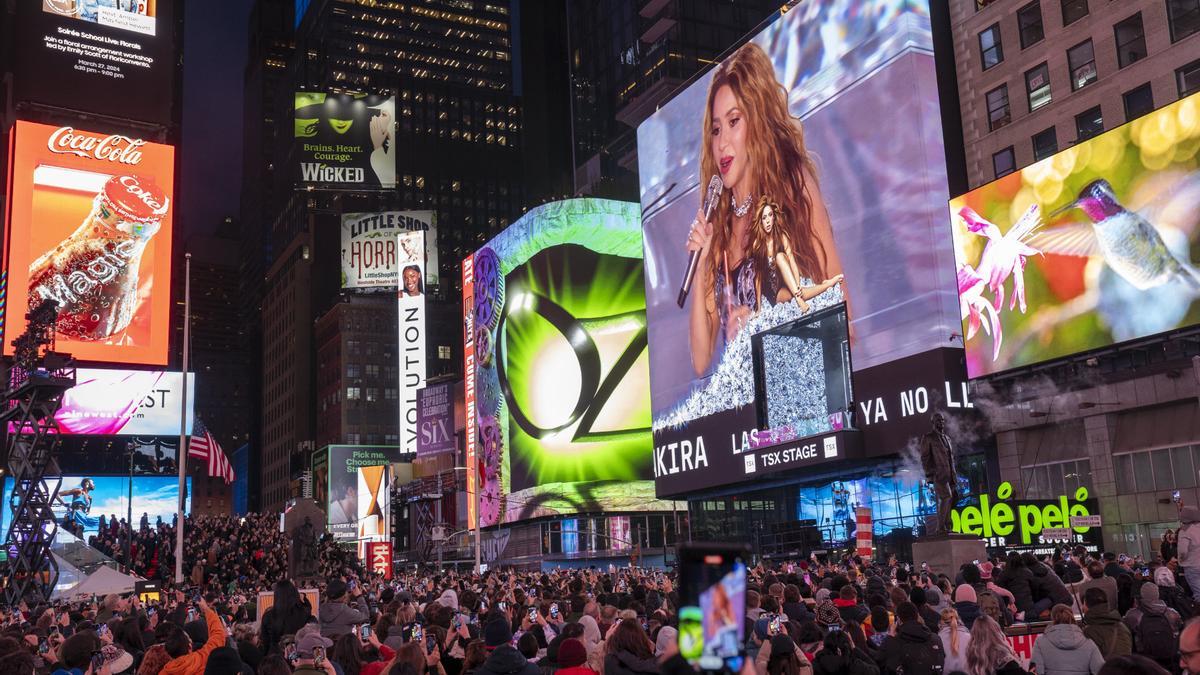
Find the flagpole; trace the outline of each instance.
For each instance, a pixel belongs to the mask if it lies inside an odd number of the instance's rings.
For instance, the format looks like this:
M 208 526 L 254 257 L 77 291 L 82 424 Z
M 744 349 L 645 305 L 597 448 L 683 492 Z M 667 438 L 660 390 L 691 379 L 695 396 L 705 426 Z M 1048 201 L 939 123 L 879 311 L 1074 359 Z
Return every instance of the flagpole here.
M 180 418 L 180 439 L 177 454 L 178 478 L 178 497 L 176 521 L 175 562 L 175 583 L 177 587 L 183 583 L 183 551 L 185 506 L 187 497 L 185 481 L 188 437 L 187 431 L 188 387 L 190 332 L 190 253 L 185 253 L 185 292 L 183 338 L 182 365 L 182 402 Z

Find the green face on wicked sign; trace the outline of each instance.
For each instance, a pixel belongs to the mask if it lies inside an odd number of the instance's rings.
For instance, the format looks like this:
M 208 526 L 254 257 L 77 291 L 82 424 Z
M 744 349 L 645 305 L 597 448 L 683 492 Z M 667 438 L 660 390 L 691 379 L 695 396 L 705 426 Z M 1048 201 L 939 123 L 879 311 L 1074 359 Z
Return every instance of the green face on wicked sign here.
M 1088 499 L 1088 491 L 1084 486 L 1075 491 L 1073 504 L 1065 495 L 1056 500 L 1019 501 L 1011 504 L 1005 502 L 1012 496 L 1013 490 L 1011 483 L 1005 482 L 998 487 L 995 500 L 985 494 L 980 496 L 980 504 L 953 510 L 951 514 L 951 531 L 959 533 L 977 535 L 984 538 L 1017 536 L 1021 544 L 1030 544 L 1045 528 L 1069 528 L 1080 535 L 1092 529 L 1088 527 L 1070 528 L 1070 517 L 1092 515 L 1084 502 Z

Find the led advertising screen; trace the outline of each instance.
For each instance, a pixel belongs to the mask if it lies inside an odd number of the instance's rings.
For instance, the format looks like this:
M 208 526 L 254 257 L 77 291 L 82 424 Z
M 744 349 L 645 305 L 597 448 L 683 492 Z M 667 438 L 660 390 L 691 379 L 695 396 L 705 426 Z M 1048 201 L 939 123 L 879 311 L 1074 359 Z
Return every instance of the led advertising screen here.
M 19 57 L 15 61 L 14 85 L 17 99 L 70 109 L 163 124 L 170 124 L 175 70 L 175 0 L 19 0 L 16 36 Z
M 56 419 L 61 434 L 141 436 L 178 436 L 180 432 L 180 417 L 183 376 L 180 372 L 82 369 L 77 370 L 75 387 L 65 391 Z M 191 434 L 194 408 L 195 375 L 189 373 L 188 386 L 186 432 Z
M 416 456 L 422 458 L 452 452 L 457 449 L 455 433 L 454 389 L 451 383 L 428 384 L 417 392 L 417 410 L 418 432 L 416 450 Z
M 870 447 L 897 453 L 909 439 L 891 424 L 901 421 L 898 386 L 942 389 L 941 371 L 913 384 L 881 376 L 862 388 L 857 375 L 941 348 L 959 329 L 949 263 L 954 253 L 944 234 L 947 182 L 928 4 L 909 0 L 810 0 L 791 8 L 676 95 L 638 127 L 638 157 L 645 246 L 646 289 L 657 494 L 674 495 L 744 480 L 750 476 L 850 458 Z M 880 400 L 893 407 L 892 416 L 870 420 L 862 405 Z M 893 123 L 880 124 L 881 109 Z
M 391 520 L 391 465 L 360 467 L 357 471 L 357 524 L 357 539 L 361 542 L 390 540 Z
M 426 361 L 426 298 L 424 282 L 425 275 L 424 268 L 425 232 L 421 230 L 399 233 L 396 238 L 396 245 L 401 281 L 397 294 L 398 300 L 398 340 L 400 356 L 399 380 L 399 411 L 401 448 L 407 453 L 416 453 L 418 442 L 418 414 L 417 393 L 425 384 L 427 370 Z
M 1195 94 L 1081 143 L 950 201 L 968 373 L 975 378 L 1200 323 L 1200 276 L 1193 264 L 1200 252 L 1200 97 Z
M 401 266 L 398 259 L 397 236 L 406 232 L 423 231 L 425 235 L 425 249 L 423 261 L 426 269 L 425 283 L 432 286 L 438 284 L 438 261 L 435 213 L 431 211 L 392 211 L 379 213 L 347 213 L 342 215 L 341 248 L 342 273 L 341 286 L 347 289 L 397 288 L 400 283 Z
M 294 156 L 296 164 L 296 178 L 299 185 L 335 189 L 375 189 L 396 187 L 395 153 L 395 96 L 334 94 L 311 92 L 296 92 L 294 100 Z
M 646 333 L 641 237 L 637 204 L 595 199 L 574 199 L 535 207 L 463 263 L 474 279 L 463 287 L 471 294 L 466 365 L 468 418 L 473 419 L 478 440 L 474 453 L 481 522 L 484 526 L 546 515 L 670 508 L 653 497 Z
M 108 522 L 128 518 L 130 503 L 130 480 L 128 476 L 63 476 L 58 494 L 60 501 L 51 506 L 62 528 L 70 523 L 70 529 L 77 534 L 82 530 L 85 539 L 97 533 L 101 516 Z M 178 503 L 178 478 L 174 476 L 134 476 L 132 487 L 132 505 L 133 523 L 139 523 L 143 512 L 147 515 L 150 526 L 154 527 L 158 518 L 169 524 L 175 516 Z M 0 532 L 6 532 L 12 521 L 10 498 L 12 487 L 12 478 L 5 478 L 0 506 Z M 190 513 L 192 478 L 187 476 L 185 486 L 188 496 L 185 506 L 185 513 Z
M 174 211 L 174 147 L 135 138 L 18 121 L 15 125 L 11 181 L 7 296 L 5 310 L 6 336 L 14 337 L 25 331 L 25 313 L 47 299 L 59 302 L 56 348 L 82 361 L 159 365 L 167 363 L 171 286 L 171 259 Z M 5 340 L 4 354 L 12 354 L 11 339 Z
M 378 489 L 360 492 L 360 469 L 367 467 L 389 467 L 393 463 L 401 461 L 402 455 L 400 448 L 395 446 L 332 445 L 318 452 L 327 459 L 322 467 L 326 477 L 327 488 L 324 493 L 328 503 L 318 497 L 318 504 L 326 510 L 329 529 L 336 539 L 344 541 L 355 541 L 359 539 L 360 510 L 365 512 L 372 498 L 378 496 Z M 315 482 L 320 476 L 314 475 Z M 377 473 L 369 474 L 378 477 Z

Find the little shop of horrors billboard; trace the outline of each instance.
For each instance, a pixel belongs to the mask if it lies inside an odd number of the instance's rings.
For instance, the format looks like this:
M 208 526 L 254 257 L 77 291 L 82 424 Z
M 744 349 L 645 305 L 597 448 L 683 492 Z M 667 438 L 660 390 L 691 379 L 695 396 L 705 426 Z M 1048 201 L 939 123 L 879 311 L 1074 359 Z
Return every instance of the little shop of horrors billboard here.
M 1070 496 L 1062 495 L 1055 499 L 1013 499 L 1013 485 L 1003 481 L 993 495 L 980 495 L 978 503 L 954 509 L 951 514 L 951 531 L 975 535 L 983 539 L 990 553 L 1021 552 L 1028 551 L 1039 555 L 1048 555 L 1065 547 L 1072 548 L 1081 544 L 1090 552 L 1102 551 L 1103 543 L 1098 501 L 1090 497 L 1086 487 L 1080 487 Z

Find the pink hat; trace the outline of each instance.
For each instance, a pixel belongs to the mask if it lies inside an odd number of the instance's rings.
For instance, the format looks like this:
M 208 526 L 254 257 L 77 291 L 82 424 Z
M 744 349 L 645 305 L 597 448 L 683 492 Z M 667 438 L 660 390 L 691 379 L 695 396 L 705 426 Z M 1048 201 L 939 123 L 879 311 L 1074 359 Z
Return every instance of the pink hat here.
M 961 585 L 957 586 L 954 592 L 954 602 L 966 602 L 977 603 L 978 601 L 977 595 L 975 589 L 966 583 Z
M 991 580 L 994 567 L 993 563 L 986 561 L 979 565 L 981 575 L 982 580 Z

